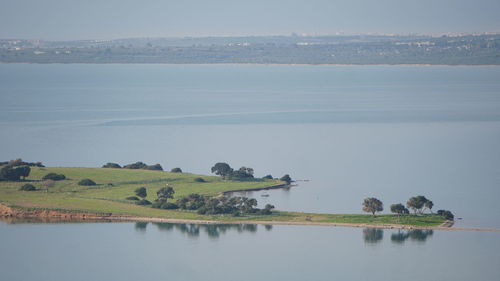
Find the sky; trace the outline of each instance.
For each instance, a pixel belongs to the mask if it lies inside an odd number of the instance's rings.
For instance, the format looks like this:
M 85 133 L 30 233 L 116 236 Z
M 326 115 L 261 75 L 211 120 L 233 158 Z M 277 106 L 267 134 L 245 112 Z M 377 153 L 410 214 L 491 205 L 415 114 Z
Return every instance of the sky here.
M 0 38 L 9 39 L 79 40 L 84 39 L 109 39 L 139 37 L 183 37 L 269 35 L 289 35 L 293 33 L 313 35 L 352 34 L 431 34 L 500 32 L 500 0 L 494 0 L 299 0 L 109 0 L 0 0 Z

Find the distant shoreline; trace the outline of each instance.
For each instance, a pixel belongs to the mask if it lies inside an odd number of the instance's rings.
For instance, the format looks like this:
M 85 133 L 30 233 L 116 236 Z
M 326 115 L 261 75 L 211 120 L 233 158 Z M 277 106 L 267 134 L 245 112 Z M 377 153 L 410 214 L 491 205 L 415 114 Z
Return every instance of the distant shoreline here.
M 287 63 L 166 63 L 158 62 L 160 63 L 142 62 L 100 62 L 52 62 L 0 62 L 0 64 L 8 65 L 11 64 L 22 64 L 45 65 L 86 65 L 84 64 L 93 65 L 197 65 L 201 66 L 212 65 L 245 65 L 268 66 L 349 66 L 403 66 L 426 67 L 434 66 L 465 67 L 500 67 L 500 64 L 327 64 Z

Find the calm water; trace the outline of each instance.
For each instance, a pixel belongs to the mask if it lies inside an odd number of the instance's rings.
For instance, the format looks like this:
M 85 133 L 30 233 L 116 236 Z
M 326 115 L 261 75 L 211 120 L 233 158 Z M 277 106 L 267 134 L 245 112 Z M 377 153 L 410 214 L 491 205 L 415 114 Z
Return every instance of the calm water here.
M 237 168 L 244 165 L 255 168 L 257 176 L 291 174 L 294 179 L 308 180 L 289 190 L 266 192 L 270 197 L 260 197 L 261 193 L 251 194 L 264 203 L 273 203 L 278 209 L 318 212 L 359 213 L 362 199 L 368 196 L 378 197 L 388 206 L 393 203 L 404 202 L 411 196 L 422 194 L 433 200 L 436 209 L 450 209 L 460 218 L 456 224 L 463 226 L 500 227 L 500 205 L 496 202 L 500 195 L 500 67 L 328 66 L 180 65 L 19 65 L 0 65 L 0 154 L 2 159 L 22 158 L 31 161 L 41 161 L 50 166 L 75 166 L 96 167 L 108 162 L 128 163 L 138 161 L 161 164 L 166 169 L 179 166 L 186 171 L 208 174 L 214 162 L 225 161 Z
M 243 225 L 199 225 L 136 223 L 31 224 L 7 224 L 0 222 L 0 279 L 12 281 L 25 280 L 83 280 L 190 280 L 357 280 L 415 280 L 444 281 L 497 280 L 500 275 L 500 246 L 498 233 L 427 231 L 407 231 L 326 227 Z
M 225 161 L 235 167 L 252 166 L 258 176 L 291 174 L 299 183 L 291 189 L 250 193 L 263 204 L 272 203 L 279 209 L 316 212 L 359 213 L 362 199 L 369 196 L 379 197 L 387 206 L 421 194 L 433 200 L 436 209 L 450 209 L 460 218 L 456 225 L 500 228 L 500 98 L 500 67 L 329 66 L 173 65 L 0 65 L 0 157 L 5 160 L 21 157 L 30 161 L 42 161 L 49 166 L 73 166 L 96 167 L 108 162 L 128 163 L 138 161 L 161 164 L 166 169 L 179 166 L 185 171 L 208 174 L 214 162 Z M 0 222 L 0 280 L 151 280 L 168 278 L 176 280 L 498 280 L 500 259 L 500 234 L 486 232 L 405 232 L 350 228 L 283 226 L 216 226 L 114 223 L 86 224 L 6 224 Z

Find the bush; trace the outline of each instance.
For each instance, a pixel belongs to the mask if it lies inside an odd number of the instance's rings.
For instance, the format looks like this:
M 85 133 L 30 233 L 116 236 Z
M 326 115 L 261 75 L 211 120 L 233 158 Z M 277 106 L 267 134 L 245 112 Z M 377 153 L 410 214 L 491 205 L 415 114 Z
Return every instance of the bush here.
M 36 189 L 36 187 L 34 185 L 30 184 L 25 184 L 18 190 L 25 191 L 35 191 Z
M 163 171 L 163 169 L 161 165 L 160 164 L 156 164 L 154 165 L 149 165 L 145 167 L 144 168 L 144 169 L 149 170 L 154 170 Z
M 195 178 L 194 181 L 197 182 L 202 183 L 206 182 L 203 178 L 197 177 L 199 178 Z
M 140 199 L 138 197 L 134 196 L 130 196 L 126 198 L 126 200 L 139 201 Z
M 110 162 L 106 163 L 106 164 L 101 167 L 103 168 L 122 168 L 119 164 L 115 163 L 111 163 Z
M 138 201 L 135 203 L 138 205 L 151 205 L 151 202 L 145 199 L 143 199 Z
M 175 173 L 182 173 L 182 172 L 181 168 L 177 167 L 170 170 L 172 171 L 170 172 Z
M 161 204 L 160 208 L 163 209 L 177 209 L 179 208 L 178 205 L 174 204 L 175 203 L 166 202 L 162 204 Z
M 93 186 L 97 184 L 92 180 L 90 179 L 83 179 L 79 181 L 78 184 L 78 185 L 85 186 Z
M 62 174 L 50 173 L 46 175 L 41 179 L 46 180 L 51 180 L 58 181 L 66 179 L 65 175 Z
M 264 179 L 273 179 L 272 175 L 267 175 L 262 178 Z

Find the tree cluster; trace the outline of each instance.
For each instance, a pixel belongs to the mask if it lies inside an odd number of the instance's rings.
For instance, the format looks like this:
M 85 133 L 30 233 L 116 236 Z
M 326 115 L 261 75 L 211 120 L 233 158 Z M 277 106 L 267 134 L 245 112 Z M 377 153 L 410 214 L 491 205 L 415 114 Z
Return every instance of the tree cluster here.
M 161 165 L 160 164 L 148 165 L 142 162 L 139 161 L 137 162 L 125 165 L 122 167 L 118 164 L 109 162 L 102 166 L 102 168 L 113 168 L 120 169 L 118 168 L 131 169 L 139 169 L 152 170 L 156 170 L 163 171 L 163 169 Z
M 177 200 L 176 204 L 180 209 L 191 210 L 196 210 L 200 214 L 230 214 L 234 216 L 240 216 L 246 214 L 270 215 L 275 206 L 268 204 L 262 209 L 256 208 L 257 204 L 257 200 L 252 198 L 242 197 L 210 197 L 197 194 L 191 194 Z
M 426 208 L 427 208 L 432 212 L 431 210 L 434 204 L 424 196 L 419 195 L 419 196 L 412 197 L 408 199 L 407 203 L 407 207 L 413 210 L 416 215 L 417 212 L 422 215 Z
M 215 174 L 220 176 L 225 179 L 238 180 L 254 180 L 254 169 L 249 167 L 242 167 L 236 170 L 232 168 L 229 164 L 222 162 L 218 162 L 211 168 L 211 172 Z M 291 177 L 287 174 L 279 179 L 288 183 L 289 185 L 292 181 Z M 266 175 L 261 179 L 273 179 L 272 175 Z

